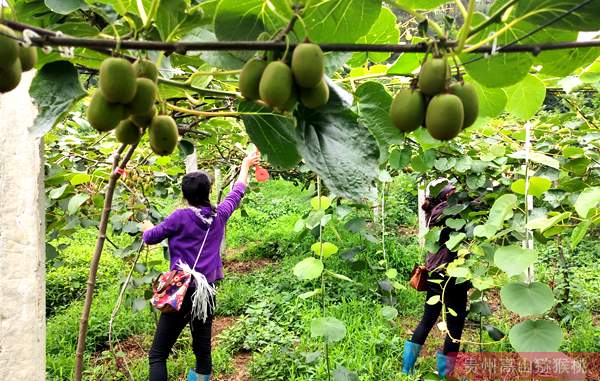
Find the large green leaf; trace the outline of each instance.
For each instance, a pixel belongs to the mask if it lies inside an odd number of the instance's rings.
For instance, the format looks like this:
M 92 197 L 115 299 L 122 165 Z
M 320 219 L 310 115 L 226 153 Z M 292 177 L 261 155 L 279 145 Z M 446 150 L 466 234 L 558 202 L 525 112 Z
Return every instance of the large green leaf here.
M 333 317 L 322 317 L 311 320 L 311 337 L 323 337 L 326 341 L 331 343 L 341 341 L 345 337 L 346 333 L 346 328 L 343 322 Z
M 399 129 L 395 127 L 389 116 L 389 110 L 392 98 L 383 85 L 379 83 L 370 81 L 362 84 L 357 88 L 355 94 L 358 99 L 358 103 L 359 121 L 362 125 L 366 126 L 375 138 L 379 147 L 380 153 L 380 162 L 385 162 L 388 157 L 389 146 L 393 144 L 400 144 L 403 140 L 403 135 Z
M 300 107 L 296 114 L 298 125 L 296 130 L 298 139 L 298 148 L 307 166 L 321 176 L 327 187 L 334 193 L 356 201 L 374 198 L 373 183 L 378 175 L 378 163 L 379 151 L 375 140 L 366 127 L 361 125 L 356 114 L 348 108 L 349 102 L 348 95 L 345 91 L 330 83 L 330 99 L 328 105 L 312 110 Z
M 474 85 L 479 101 L 479 117 L 494 117 L 499 115 L 503 111 L 508 99 L 505 91 L 501 88 L 490 88 L 483 86 L 476 82 L 470 82 Z
M 505 88 L 506 93 L 508 97 L 508 101 L 506 105 L 506 110 L 520 119 L 527 120 L 533 117 L 541 107 L 545 98 L 546 92 L 546 88 L 541 80 L 539 80 L 535 75 L 528 74 L 523 80 L 512 86 Z
M 428 10 L 436 8 L 439 6 L 452 1 L 450 0 L 397 0 L 395 3 L 402 7 L 414 10 Z
M 156 25 L 162 40 L 165 41 L 169 41 L 169 37 L 176 32 L 180 25 L 187 16 L 185 11 L 187 7 L 185 0 L 170 0 L 166 1 L 161 1 L 156 14 Z
M 578 244 L 582 241 L 591 225 L 591 220 L 583 220 L 574 228 L 570 238 L 570 246 L 572 250 L 576 248 Z
M 214 30 L 218 40 L 256 40 L 261 33 L 266 31 L 274 34 L 279 29 L 287 24 L 292 15 L 292 11 L 285 0 L 223 0 L 219 3 L 214 20 Z
M 187 54 L 191 56 L 197 55 L 204 61 L 215 67 L 231 70 L 239 69 L 243 67 L 245 63 L 245 61 L 230 52 L 224 51 L 194 51 Z M 192 30 L 182 38 L 182 41 L 199 42 L 210 42 L 217 41 L 215 34 L 204 27 L 199 27 Z
M 521 282 L 510 282 L 502 287 L 500 292 L 501 300 L 504 306 L 511 311 L 523 316 L 540 315 L 549 310 L 554 304 L 554 297 L 552 291 L 548 285 L 538 282 L 527 283 Z
M 499 197 L 494 203 L 490 211 L 487 222 L 483 225 L 477 226 L 474 231 L 475 236 L 490 238 L 495 235 L 498 230 L 503 226 L 504 221 L 513 216 L 513 210 L 517 204 L 517 197 L 513 194 L 506 194 Z
M 555 322 L 547 320 L 529 320 L 520 323 L 513 326 L 509 333 L 509 339 L 511 344 L 517 352 L 553 352 L 558 351 L 563 338 L 563 334 L 561 329 Z
M 529 186 L 527 189 L 528 194 L 537 197 L 541 197 L 544 193 L 550 189 L 552 185 L 552 181 L 546 178 L 533 176 L 529 178 Z M 524 195 L 526 190 L 526 179 L 519 179 L 511 184 L 511 190 L 518 194 Z
M 534 11 L 536 12 L 531 17 L 527 18 L 528 22 L 538 25 L 544 24 L 560 16 L 565 16 L 554 22 L 551 27 L 569 30 L 588 31 L 595 31 L 600 30 L 600 2 L 593 0 L 569 15 L 565 15 L 567 11 L 582 3 L 582 0 L 519 0 L 517 10 L 517 15 L 524 15 Z
M 73 65 L 66 61 L 55 61 L 44 66 L 38 72 L 32 82 L 29 92 L 38 108 L 38 114 L 30 131 L 36 136 L 41 137 L 53 127 L 69 110 L 74 103 L 86 95 L 80 83 L 77 71 Z
M 301 280 L 311 280 L 320 277 L 323 271 L 324 267 L 323 262 L 319 259 L 312 257 L 308 257 L 301 261 L 296 264 L 293 270 L 294 275 Z
M 571 217 L 572 213 L 570 212 L 564 212 L 556 215 L 550 218 L 544 216 L 540 218 L 537 218 L 528 222 L 527 226 L 529 229 L 538 230 L 542 233 L 551 228 L 560 222 Z
M 82 204 L 86 202 L 89 198 L 90 197 L 89 195 L 84 193 L 80 193 L 73 196 L 69 201 L 67 207 L 68 214 L 74 214 L 78 211 Z
M 49 9 L 56 13 L 66 15 L 78 9 L 87 8 L 85 1 L 81 0 L 45 0 L 44 2 Z
M 368 33 L 371 27 L 380 14 L 381 6 L 381 0 L 336 0 L 334 1 L 310 1 L 304 11 L 304 15 L 303 19 L 307 29 L 308 37 L 313 41 L 318 42 L 341 43 L 353 43 L 360 37 Z
M 379 16 L 366 35 L 358 39 L 357 43 L 374 44 L 397 44 L 400 36 L 400 32 L 398 28 L 398 21 L 395 14 L 388 8 L 382 7 Z M 356 52 L 348 62 L 349 65 L 354 66 L 360 66 L 368 60 L 375 63 L 380 63 L 385 61 L 390 57 L 391 53 L 373 52 L 375 53 Z
M 537 260 L 537 252 L 531 249 L 524 248 L 514 245 L 499 247 L 494 254 L 494 264 L 510 276 L 521 274 L 531 265 Z
M 600 187 L 591 187 L 593 188 L 588 188 L 581 192 L 576 201 L 574 207 L 578 214 L 583 218 L 587 218 L 589 213 L 593 208 L 597 207 L 600 202 Z
M 270 163 L 283 168 L 290 168 L 296 165 L 300 161 L 300 157 L 297 148 L 295 131 L 293 119 L 283 115 L 273 113 L 267 108 L 251 101 L 243 101 L 238 105 L 238 110 L 242 112 L 257 113 L 253 115 L 243 115 L 242 118 L 244 125 L 249 136 L 262 153 L 266 154 Z

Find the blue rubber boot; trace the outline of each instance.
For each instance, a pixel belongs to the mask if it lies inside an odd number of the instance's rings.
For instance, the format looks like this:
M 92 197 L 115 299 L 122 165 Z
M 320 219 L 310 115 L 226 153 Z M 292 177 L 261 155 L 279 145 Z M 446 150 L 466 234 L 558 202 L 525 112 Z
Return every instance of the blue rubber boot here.
M 209 381 L 210 379 L 210 375 L 201 375 L 195 372 L 194 370 L 190 369 L 189 371 L 187 380 L 190 381 Z
M 404 347 L 403 356 L 402 373 L 407 375 L 413 372 L 413 369 L 422 347 L 422 345 L 416 344 L 412 342 L 407 340 Z
M 454 369 L 456 361 L 456 356 L 449 356 L 445 355 L 441 352 L 437 351 L 437 368 L 439 377 L 445 380 L 447 376 L 451 374 Z

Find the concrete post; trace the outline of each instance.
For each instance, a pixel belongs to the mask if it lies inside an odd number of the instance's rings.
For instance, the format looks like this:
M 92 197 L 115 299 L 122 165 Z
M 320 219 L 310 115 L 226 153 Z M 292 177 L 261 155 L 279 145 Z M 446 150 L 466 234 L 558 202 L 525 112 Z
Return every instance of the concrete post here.
M 35 72 L 31 71 L 23 74 L 20 85 L 13 91 L 0 95 L 0 299 L 2 300 L 0 312 L 0 367 L 2 379 L 25 380 L 45 380 L 45 247 L 44 202 L 42 140 L 38 138 L 33 138 L 29 131 L 38 110 L 32 103 L 28 90 Z

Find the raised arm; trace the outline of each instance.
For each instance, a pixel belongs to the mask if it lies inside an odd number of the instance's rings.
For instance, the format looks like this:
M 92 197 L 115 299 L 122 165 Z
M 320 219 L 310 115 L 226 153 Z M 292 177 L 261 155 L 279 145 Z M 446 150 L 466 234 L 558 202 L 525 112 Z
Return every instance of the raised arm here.
M 260 153 L 255 152 L 248 155 L 243 161 L 240 169 L 240 173 L 236 182 L 233 186 L 231 191 L 217 208 L 217 215 L 221 218 L 228 219 L 239 205 L 247 187 L 249 178 L 249 169 L 259 163 L 260 159 Z

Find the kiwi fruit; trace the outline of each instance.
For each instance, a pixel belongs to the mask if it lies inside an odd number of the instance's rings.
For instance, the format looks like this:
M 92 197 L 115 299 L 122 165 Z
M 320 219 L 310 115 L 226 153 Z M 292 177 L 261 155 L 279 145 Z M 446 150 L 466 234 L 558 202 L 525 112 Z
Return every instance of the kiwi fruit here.
M 104 60 L 100 66 L 99 77 L 99 83 L 101 92 L 108 101 L 112 103 L 119 103 L 126 104 L 132 101 L 136 93 L 136 76 L 132 64 L 128 61 L 122 58 L 116 58 L 112 57 Z
M 427 129 L 430 135 L 436 139 L 444 141 L 450 140 L 458 135 L 462 128 L 464 120 L 464 115 L 463 104 L 458 96 L 451 94 L 439 94 L 432 98 L 427 108 L 425 121 Z
M 404 132 L 410 132 L 415 130 L 424 123 L 426 106 L 422 93 L 416 89 L 404 89 L 397 93 L 392 101 L 389 113 L 390 117 L 397 128 Z
M 290 96 L 282 108 L 281 111 L 292 111 L 296 106 L 298 102 L 298 90 L 294 85 Z
M 298 85 L 305 88 L 309 88 L 316 87 L 322 79 L 324 74 L 324 56 L 322 50 L 318 45 L 309 43 L 300 43 L 294 50 L 292 55 L 291 66 L 295 82 Z
M 7 66 L 0 66 L 0 93 L 8 92 L 12 90 L 17 87 L 20 81 L 22 72 L 21 67 L 20 59 L 16 59 L 11 65 Z
M 124 105 L 116 103 L 112 103 L 107 100 L 99 90 L 92 97 L 87 112 L 87 117 L 91 126 L 98 131 L 105 132 L 113 130 L 127 115 L 126 110 Z
M 138 143 L 143 133 L 143 129 L 128 119 L 125 119 L 119 123 L 115 131 L 116 139 L 120 142 L 124 144 L 133 144 Z
M 178 141 L 178 131 L 176 123 L 170 116 L 161 115 L 153 118 L 149 128 L 149 140 L 151 148 L 155 153 L 161 156 L 165 156 L 172 153 L 177 145 Z
M 310 88 L 300 88 L 300 100 L 303 105 L 308 108 L 313 109 L 320 107 L 328 103 L 329 97 L 329 88 L 324 78 L 314 87 Z
M 449 67 L 445 58 L 432 58 L 424 62 L 418 79 L 418 86 L 425 95 L 433 96 L 441 92 L 445 89 L 447 80 L 449 76 Z
M 259 84 L 259 91 L 260 97 L 264 102 L 273 107 L 282 110 L 291 95 L 293 81 L 291 69 L 282 61 L 275 61 L 270 63 L 269 63 L 265 69 Z
M 478 117 L 479 110 L 479 106 L 478 97 L 475 88 L 472 84 L 468 83 L 454 83 L 449 87 L 449 92 L 459 97 L 463 105 L 464 116 L 463 127 L 461 128 L 466 128 L 470 126 L 475 122 Z
M 148 60 L 138 60 L 133 64 L 133 68 L 136 76 L 140 78 L 146 78 L 151 80 L 157 84 L 158 78 L 158 70 L 155 64 Z
M 26 48 L 21 46 L 19 48 L 19 56 L 21 64 L 22 71 L 25 72 L 30 70 L 34 67 L 37 62 L 38 54 L 37 56 L 37 51 L 36 47 L 32 46 Z
M 133 114 L 130 116 L 130 120 L 140 127 L 145 128 L 149 125 L 156 114 L 156 110 L 155 106 L 152 106 L 151 108 L 144 113 L 140 114 Z
M 156 95 L 156 87 L 155 83 L 151 80 L 147 78 L 137 78 L 136 83 L 136 93 L 134 97 L 131 102 L 127 106 L 129 114 L 143 114 L 148 112 L 153 105 L 155 101 Z
M 259 86 L 262 75 L 268 63 L 266 61 L 254 58 L 246 62 L 239 76 L 239 86 L 242 96 L 250 100 L 256 100 L 260 99 Z
M 13 30 L 5 26 L 0 24 L 0 66 L 5 67 L 3 68 L 11 67 L 14 63 L 19 57 L 19 46 L 16 39 L 16 35 Z

